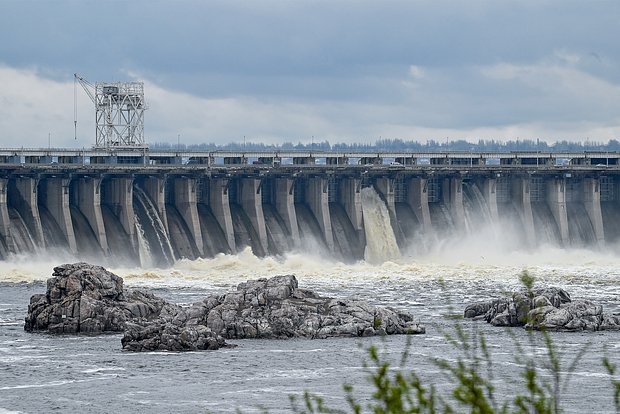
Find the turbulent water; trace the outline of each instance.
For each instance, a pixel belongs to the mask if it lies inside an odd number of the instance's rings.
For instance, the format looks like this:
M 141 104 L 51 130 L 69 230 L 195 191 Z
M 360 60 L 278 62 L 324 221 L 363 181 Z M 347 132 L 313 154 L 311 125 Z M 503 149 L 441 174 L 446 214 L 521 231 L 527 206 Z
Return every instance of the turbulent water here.
M 389 213 L 387 208 L 373 187 L 366 187 L 361 190 L 361 198 L 366 239 L 366 247 L 364 256 L 365 260 L 369 263 L 375 264 L 396 259 L 400 257 L 400 252 L 392 226 L 390 222 Z
M 31 294 L 45 292 L 45 283 L 55 265 L 79 260 L 65 253 L 14 256 L 0 265 L 0 412 L 59 412 L 78 413 L 123 412 L 227 413 L 239 409 L 246 413 L 263 412 L 263 408 L 272 413 L 290 412 L 289 395 L 301 396 L 304 390 L 321 395 L 330 407 L 347 408 L 342 384 L 354 384 L 355 394 L 363 403 L 372 392 L 364 365 L 367 347 L 376 344 L 391 363 L 405 370 L 415 370 L 426 384 L 433 384 L 445 396 L 451 387 L 434 362 L 435 357 L 454 361 L 460 355 L 444 336 L 455 328 L 453 314 L 460 314 L 467 303 L 492 298 L 520 287 L 519 274 L 526 269 L 540 284 L 564 287 L 575 298 L 587 298 L 603 305 L 606 312 L 620 312 L 620 257 L 617 245 L 608 245 L 607 250 L 578 248 L 561 249 L 547 243 L 533 250 L 523 248 L 523 235 L 513 226 L 491 222 L 484 225 L 468 220 L 469 234 L 453 235 L 453 223 L 435 220 L 438 242 L 429 244 L 407 233 L 408 247 L 399 249 L 386 205 L 372 187 L 361 189 L 366 242 L 365 260 L 352 263 L 331 259 L 322 242 L 320 228 L 305 205 L 295 206 L 303 240 L 297 249 L 275 257 L 256 257 L 252 252 L 252 236 L 243 220 L 238 221 L 237 227 L 238 244 L 249 246 L 235 255 L 218 254 L 212 259 L 179 260 L 164 269 L 155 266 L 171 262 L 171 243 L 158 236 L 162 222 L 151 217 L 154 208 L 143 203 L 136 224 L 142 268 L 123 268 L 114 257 L 99 263 L 124 278 L 126 287 L 143 288 L 179 304 L 189 304 L 209 294 L 227 292 L 245 280 L 295 273 L 301 286 L 332 297 L 352 297 L 409 311 L 427 327 L 427 334 L 411 337 L 410 358 L 401 366 L 401 356 L 406 347 L 407 337 L 311 340 L 257 340 L 229 341 L 238 347 L 210 352 L 184 353 L 157 352 L 136 354 L 121 351 L 120 335 L 86 336 L 55 336 L 25 333 L 22 326 Z M 579 350 L 590 344 L 561 398 L 565 413 L 613 412 L 613 391 L 600 361 L 606 355 L 619 364 L 620 332 L 556 333 L 552 335 L 566 369 Z M 467 333 L 484 333 L 494 365 L 498 399 L 511 399 L 521 381 L 516 338 L 521 338 L 524 353 L 544 357 L 544 345 L 541 336 L 534 334 L 530 344 L 523 329 L 506 330 L 471 321 L 461 321 Z M 195 247 L 181 236 L 177 211 L 167 211 L 176 248 L 190 255 Z M 283 230 L 274 231 L 276 222 L 271 220 L 268 235 L 273 250 L 283 250 Z M 430 213 L 436 217 L 449 217 L 444 206 L 436 206 Z M 167 253 L 166 260 L 156 260 L 152 255 L 154 246 Z M 475 191 L 468 203 L 476 207 Z M 342 238 L 351 232 L 341 225 Z M 335 238 L 342 251 L 345 239 Z M 88 246 L 84 240 L 78 248 L 82 252 Z M 209 234 L 214 240 L 223 235 Z M 544 238 L 552 243 L 556 236 Z
M 133 354 L 121 351 L 119 335 L 89 336 L 54 336 L 24 333 L 23 322 L 30 295 L 45 292 L 44 281 L 61 258 L 55 257 L 34 259 L 23 257 L 0 265 L 0 411 L 33 412 L 205 412 L 226 413 L 238 408 L 248 413 L 260 412 L 262 406 L 273 413 L 289 412 L 288 394 L 301 395 L 304 389 L 322 395 L 330 406 L 346 407 L 341 384 L 352 383 L 362 401 L 370 391 L 363 365 L 366 347 L 376 343 L 397 366 L 406 343 L 406 337 L 314 340 L 259 340 L 231 341 L 239 347 L 210 352 Z M 125 286 L 145 288 L 178 303 L 190 303 L 210 293 L 228 291 L 241 281 L 280 274 L 296 274 L 301 286 L 329 296 L 362 298 L 376 304 L 392 306 L 412 312 L 427 328 L 427 334 L 412 338 L 411 357 L 403 368 L 416 370 L 424 380 L 446 391 L 448 384 L 431 360 L 436 357 L 455 359 L 459 354 L 445 341 L 444 334 L 453 324 L 448 315 L 461 312 L 466 303 L 489 298 L 518 287 L 518 275 L 525 268 L 542 283 L 564 287 L 576 298 L 588 298 L 602 304 L 607 312 L 620 312 L 620 257 L 613 253 L 545 248 L 533 253 L 495 254 L 488 248 L 485 255 L 472 255 L 470 249 L 481 248 L 470 243 L 442 250 L 417 259 L 401 258 L 374 265 L 364 262 L 346 265 L 306 253 L 292 253 L 281 258 L 257 258 L 247 249 L 236 255 L 219 255 L 212 259 L 182 260 L 169 269 L 143 269 L 109 268 L 125 279 Z M 613 393 L 600 361 L 605 353 L 619 363 L 620 332 L 597 332 L 593 333 L 561 333 L 553 335 L 566 365 L 581 347 L 590 342 L 590 348 L 577 368 L 563 397 L 565 412 L 613 412 Z M 476 329 L 486 335 L 495 366 L 499 395 L 506 399 L 514 394 L 514 382 L 519 380 L 519 367 L 514 358 L 516 344 L 508 331 L 477 322 L 463 321 L 467 330 Z M 526 346 L 527 353 L 542 354 L 544 347 L 536 337 L 533 347 Z M 524 330 L 512 329 L 512 333 L 526 340 Z

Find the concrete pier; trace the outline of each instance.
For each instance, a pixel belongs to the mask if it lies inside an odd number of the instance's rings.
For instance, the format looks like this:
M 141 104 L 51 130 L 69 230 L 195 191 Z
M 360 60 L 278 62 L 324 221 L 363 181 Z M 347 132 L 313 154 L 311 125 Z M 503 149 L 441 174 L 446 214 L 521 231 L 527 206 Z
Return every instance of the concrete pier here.
M 284 222 L 295 246 L 299 246 L 300 240 L 299 230 L 294 203 L 294 196 L 293 192 L 294 186 L 294 180 L 289 178 L 277 178 L 274 180 L 275 186 L 274 202 L 276 210 Z
M 583 199 L 584 205 L 591 223 L 593 227 L 596 239 L 600 246 L 605 240 L 604 230 L 600 200 L 600 185 L 599 180 L 592 178 L 584 178 L 583 183 Z
M 536 238 L 530 194 L 530 183 L 529 178 L 516 177 L 512 182 L 511 192 L 513 201 L 515 204 L 520 214 L 524 231 L 528 246 L 533 247 L 536 245 Z
M 135 216 L 133 206 L 133 178 L 129 177 L 112 177 L 101 184 L 105 186 L 105 192 L 106 196 L 102 203 L 108 206 L 119 220 L 135 251 L 137 251 L 137 240 L 135 220 Z
M 190 232 L 196 247 L 199 255 L 204 255 L 204 250 L 203 241 L 197 208 L 196 189 L 197 184 L 195 178 L 182 177 L 173 179 L 174 187 L 174 205 L 179 212 Z
M 568 246 L 570 243 L 566 205 L 566 201 L 565 182 L 563 178 L 554 178 L 546 182 L 546 195 L 547 193 L 546 201 L 556 222 L 559 232 L 561 242 L 563 246 Z
M 109 250 L 101 208 L 101 196 L 100 192 L 101 178 L 97 177 L 83 177 L 75 179 L 76 183 L 77 193 L 75 198 L 77 203 L 78 208 L 86 218 L 105 256 L 109 254 Z
M 443 179 L 442 186 L 443 202 L 449 209 L 455 228 L 459 230 L 464 230 L 466 226 L 463 202 L 462 179 L 459 177 L 451 177 Z
M 497 223 L 499 219 L 499 215 L 498 211 L 496 185 L 497 183 L 495 178 L 488 178 L 480 181 L 481 187 L 481 191 L 484 197 L 487 204 L 490 217 L 492 222 Z
M 307 179 L 307 184 L 305 198 L 307 204 L 314 215 L 318 223 L 327 246 L 330 251 L 334 251 L 334 243 L 330 216 L 328 194 L 328 183 L 327 178 L 319 177 L 312 177 Z
M 31 177 L 18 177 L 13 181 L 15 190 L 19 195 L 11 200 L 15 202 L 14 207 L 18 210 L 28 229 L 36 245 L 40 246 L 44 246 L 44 240 L 43 233 L 38 206 L 38 179 Z
M 74 254 L 78 252 L 77 245 L 71 218 L 69 193 L 70 189 L 70 179 L 59 177 L 53 177 L 42 180 L 40 187 L 42 194 L 43 203 L 54 219 L 64 236 L 68 244 L 69 251 Z
M 557 157 L 539 157 L 532 161 L 529 156 L 499 155 L 496 164 L 461 159 L 455 154 L 436 157 L 402 155 L 392 164 L 378 154 L 353 155 L 337 154 L 324 165 L 312 162 L 323 157 L 297 152 L 289 160 L 280 153 L 268 158 L 252 153 L 228 157 L 229 164 L 215 165 L 221 154 L 212 152 L 190 164 L 180 164 L 178 158 L 151 157 L 151 163 L 137 165 L 123 155 L 108 158 L 115 163 L 104 162 L 98 158 L 80 164 L 48 158 L 48 166 L 34 164 L 21 156 L 0 159 L 0 236 L 7 244 L 1 253 L 34 249 L 33 245 L 56 244 L 72 253 L 98 252 L 97 242 L 105 254 L 128 250 L 128 240 L 137 249 L 136 214 L 143 218 L 142 203 L 135 213 L 134 203 L 149 201 L 146 214 L 150 220 L 141 221 L 145 243 L 141 247 L 150 249 L 158 263 L 171 263 L 171 253 L 192 258 L 224 252 L 237 253 L 236 237 L 245 243 L 250 236 L 252 245 L 275 254 L 300 245 L 300 223 L 325 241 L 327 250 L 348 259 L 364 250 L 365 236 L 361 199 L 362 187 L 373 186 L 385 203 L 400 248 L 408 248 L 407 243 L 433 244 L 439 231 L 443 237 L 459 239 L 464 231 L 475 237 L 477 224 L 492 223 L 500 235 L 513 228 L 523 246 L 534 247 L 543 241 L 567 246 L 571 243 L 587 246 L 593 242 L 601 244 L 617 240 L 620 235 L 620 206 L 620 164 L 602 164 L 601 158 L 589 155 L 575 165 L 556 164 Z M 48 219 L 58 225 L 57 234 L 48 237 Z M 233 223 L 231 212 L 241 214 L 244 223 Z M 15 220 L 13 210 L 19 212 L 25 226 Z M 164 225 L 153 221 L 155 209 Z M 507 219 L 516 222 L 503 228 Z M 356 234 L 360 243 L 352 243 Z
M 340 183 L 340 199 L 339 201 L 344 208 L 351 223 L 358 236 L 358 240 L 364 242 L 365 238 L 361 198 L 361 179 L 347 177 L 342 179 Z
M 4 239 L 8 252 L 15 252 L 15 249 L 10 229 L 10 220 L 8 212 L 7 200 L 8 186 L 8 179 L 4 178 L 0 178 L 0 236 Z
M 263 255 L 268 251 L 268 244 L 266 228 L 262 206 L 261 187 L 261 180 L 256 178 L 245 178 L 240 180 L 240 190 L 238 196 L 238 204 L 242 206 L 243 209 L 249 218 L 259 238 L 259 242 L 262 248 L 263 252 L 255 252 L 256 254 Z
M 148 176 L 143 178 L 141 188 L 147 195 L 157 210 L 159 216 L 166 230 L 169 231 L 166 210 L 164 186 L 165 186 L 165 180 L 163 177 L 155 176 Z
M 425 235 L 434 235 L 429 206 L 427 186 L 428 182 L 426 178 L 413 178 L 409 180 L 408 187 L 408 195 L 407 202 L 421 225 L 423 231 Z
M 381 177 L 377 178 L 375 188 L 380 193 L 386 204 L 389 213 L 390 221 L 398 244 L 401 248 L 404 244 L 405 237 L 398 223 L 395 206 L 394 183 L 394 179 L 390 177 Z
M 236 252 L 236 245 L 229 200 L 228 189 L 229 179 L 212 179 L 210 184 L 209 203 L 212 212 L 225 235 L 230 251 L 234 253 Z

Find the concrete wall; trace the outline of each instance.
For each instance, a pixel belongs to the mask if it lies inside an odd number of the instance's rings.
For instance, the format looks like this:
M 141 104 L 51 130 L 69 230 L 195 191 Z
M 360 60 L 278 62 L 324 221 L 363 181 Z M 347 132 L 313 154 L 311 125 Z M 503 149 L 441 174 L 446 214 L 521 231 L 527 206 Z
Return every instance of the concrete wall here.
M 173 179 L 174 204 L 187 226 L 195 243 L 199 255 L 204 255 L 204 250 L 203 241 L 199 219 L 197 207 L 196 191 L 197 185 L 196 179 L 187 177 L 181 177 Z
M 398 223 L 395 206 L 394 187 L 394 179 L 389 177 L 381 177 L 376 179 L 375 186 L 376 190 L 380 193 L 386 204 L 390 218 L 390 222 L 394 231 L 395 236 L 399 246 L 403 246 L 405 242 L 405 238 Z
M 83 177 L 77 179 L 77 189 L 78 193 L 76 199 L 78 208 L 86 218 L 101 248 L 105 255 L 109 255 L 109 250 L 101 208 L 101 196 L 100 192 L 101 178 L 97 177 Z
M 429 235 L 433 235 L 434 233 L 431 218 L 428 200 L 427 182 L 427 178 L 411 178 L 408 183 L 408 197 L 407 202 L 421 225 L 424 234 Z
M 305 199 L 307 204 L 317 220 L 327 246 L 330 251 L 334 251 L 334 243 L 329 209 L 328 194 L 328 183 L 326 178 L 320 177 L 312 177 L 307 179 Z
M 498 211 L 496 189 L 496 178 L 488 178 L 480 181 L 481 187 L 481 191 L 484 197 L 488 207 L 491 220 L 495 223 L 497 223 L 499 219 L 499 215 Z
M 8 211 L 7 201 L 8 185 L 8 179 L 0 178 L 0 235 L 5 241 L 6 246 L 8 251 L 14 253 L 15 249 L 13 241 L 10 230 L 10 221 Z
M 239 203 L 249 218 L 255 231 L 258 235 L 260 244 L 264 252 L 268 252 L 268 244 L 266 228 L 262 206 L 261 187 L 261 180 L 257 178 L 245 178 L 240 180 L 240 190 L 238 195 Z
M 584 178 L 583 183 L 583 195 L 584 205 L 591 223 L 593 227 L 596 239 L 599 244 L 603 243 L 605 238 L 600 199 L 600 189 L 599 180 L 594 178 Z
M 70 200 L 69 196 L 70 188 L 70 179 L 59 177 L 53 177 L 43 180 L 41 190 L 45 192 L 45 206 L 52 216 L 66 239 L 71 253 L 77 253 L 77 245 L 72 223 L 70 208 Z
M 358 240 L 365 244 L 365 233 L 364 229 L 361 196 L 361 180 L 357 178 L 345 177 L 340 180 L 340 203 L 344 208 L 351 223 L 358 236 Z
M 137 251 L 137 240 L 134 209 L 133 208 L 133 178 L 129 177 L 114 177 L 103 182 L 106 187 L 106 199 L 101 201 L 111 209 L 113 213 L 117 216 L 135 251 Z
M 459 177 L 451 177 L 442 180 L 442 192 L 444 205 L 446 205 L 452 218 L 455 228 L 462 231 L 466 226 L 463 202 L 462 179 Z
M 44 241 L 43 232 L 38 209 L 38 179 L 31 177 L 19 177 L 14 180 L 15 189 L 19 195 L 15 200 L 14 206 L 19 212 L 22 217 L 36 245 L 40 246 L 44 246 Z
M 165 186 L 165 181 L 163 177 L 154 176 L 144 177 L 142 188 L 153 203 L 164 226 L 167 231 L 169 230 L 166 212 L 165 201 L 165 194 L 164 190 Z
M 299 246 L 300 240 L 299 230 L 294 203 L 294 195 L 293 191 L 294 185 L 294 180 L 289 178 L 276 178 L 274 181 L 275 188 L 274 193 L 274 202 L 276 210 L 284 222 L 295 246 Z
M 210 183 L 209 200 L 209 204 L 214 215 L 217 221 L 224 233 L 228 243 L 230 251 L 234 253 L 236 252 L 236 245 L 228 194 L 228 189 L 229 179 L 212 179 Z
M 565 182 L 563 178 L 553 178 L 546 181 L 546 192 L 547 196 L 546 201 L 552 213 L 558 227 L 560 235 L 560 240 L 563 246 L 568 246 L 570 243 L 566 205 L 566 199 Z
M 511 195 L 516 207 L 520 214 L 524 231 L 528 245 L 533 248 L 536 244 L 536 239 L 529 187 L 529 178 L 519 177 L 515 177 L 512 182 Z

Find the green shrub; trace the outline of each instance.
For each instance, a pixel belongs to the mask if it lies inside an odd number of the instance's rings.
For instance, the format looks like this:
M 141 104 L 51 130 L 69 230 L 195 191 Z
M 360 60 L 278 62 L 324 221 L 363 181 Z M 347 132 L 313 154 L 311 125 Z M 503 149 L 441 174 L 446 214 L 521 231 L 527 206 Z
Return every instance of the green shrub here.
M 517 347 L 515 362 L 522 367 L 520 375 L 523 381 L 517 384 L 516 395 L 499 401 L 495 392 L 493 364 L 485 338 L 475 328 L 468 334 L 456 317 L 454 324 L 454 334 L 443 333 L 458 355 L 456 361 L 437 359 L 435 363 L 450 382 L 451 391 L 445 395 L 439 395 L 434 385 L 424 384 L 415 371 L 405 372 L 399 369 L 393 369 L 390 364 L 381 354 L 376 346 L 368 348 L 368 361 L 363 365 L 373 388 L 370 402 L 363 406 L 355 396 L 353 385 L 344 385 L 349 411 L 326 407 L 322 397 L 305 392 L 302 401 L 291 395 L 291 409 L 297 414 L 324 413 L 345 413 L 402 414 L 407 413 L 444 414 L 468 412 L 474 414 L 514 413 L 519 414 L 557 414 L 561 412 L 561 398 L 568 385 L 572 375 L 589 346 L 585 345 L 565 367 L 548 332 L 537 333 L 529 331 L 527 335 L 528 344 L 534 349 L 541 334 L 545 347 L 545 359 L 541 362 L 533 355 L 527 353 L 525 348 L 511 330 L 507 330 Z M 617 368 L 605 357 L 603 364 L 610 376 L 616 410 L 620 414 L 620 381 L 613 379 Z M 519 278 L 531 297 L 534 280 L 525 270 Z M 411 346 L 411 337 L 407 337 L 407 342 L 401 358 L 400 367 L 405 366 Z

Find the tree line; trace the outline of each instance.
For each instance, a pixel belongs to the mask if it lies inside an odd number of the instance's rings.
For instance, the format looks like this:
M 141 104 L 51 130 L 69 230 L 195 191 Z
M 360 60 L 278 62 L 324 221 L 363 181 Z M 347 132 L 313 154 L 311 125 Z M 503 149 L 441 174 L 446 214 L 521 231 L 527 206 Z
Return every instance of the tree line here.
M 208 143 L 192 144 L 157 142 L 149 144 L 150 148 L 158 150 L 198 150 L 205 151 L 216 150 L 239 151 L 283 151 L 292 150 L 309 151 L 374 152 L 384 151 L 389 152 L 420 152 L 453 151 L 492 152 L 532 151 L 549 152 L 620 151 L 620 141 L 612 139 L 607 142 L 588 141 L 580 142 L 564 140 L 549 143 L 545 141 L 527 139 L 502 141 L 493 139 L 487 140 L 480 140 L 474 143 L 463 140 L 448 140 L 444 141 L 432 140 L 422 141 L 383 138 L 371 143 L 354 142 L 350 143 L 338 143 L 332 144 L 327 140 L 308 143 L 285 141 L 281 143 L 271 144 L 259 142 L 232 142 L 225 144 Z

